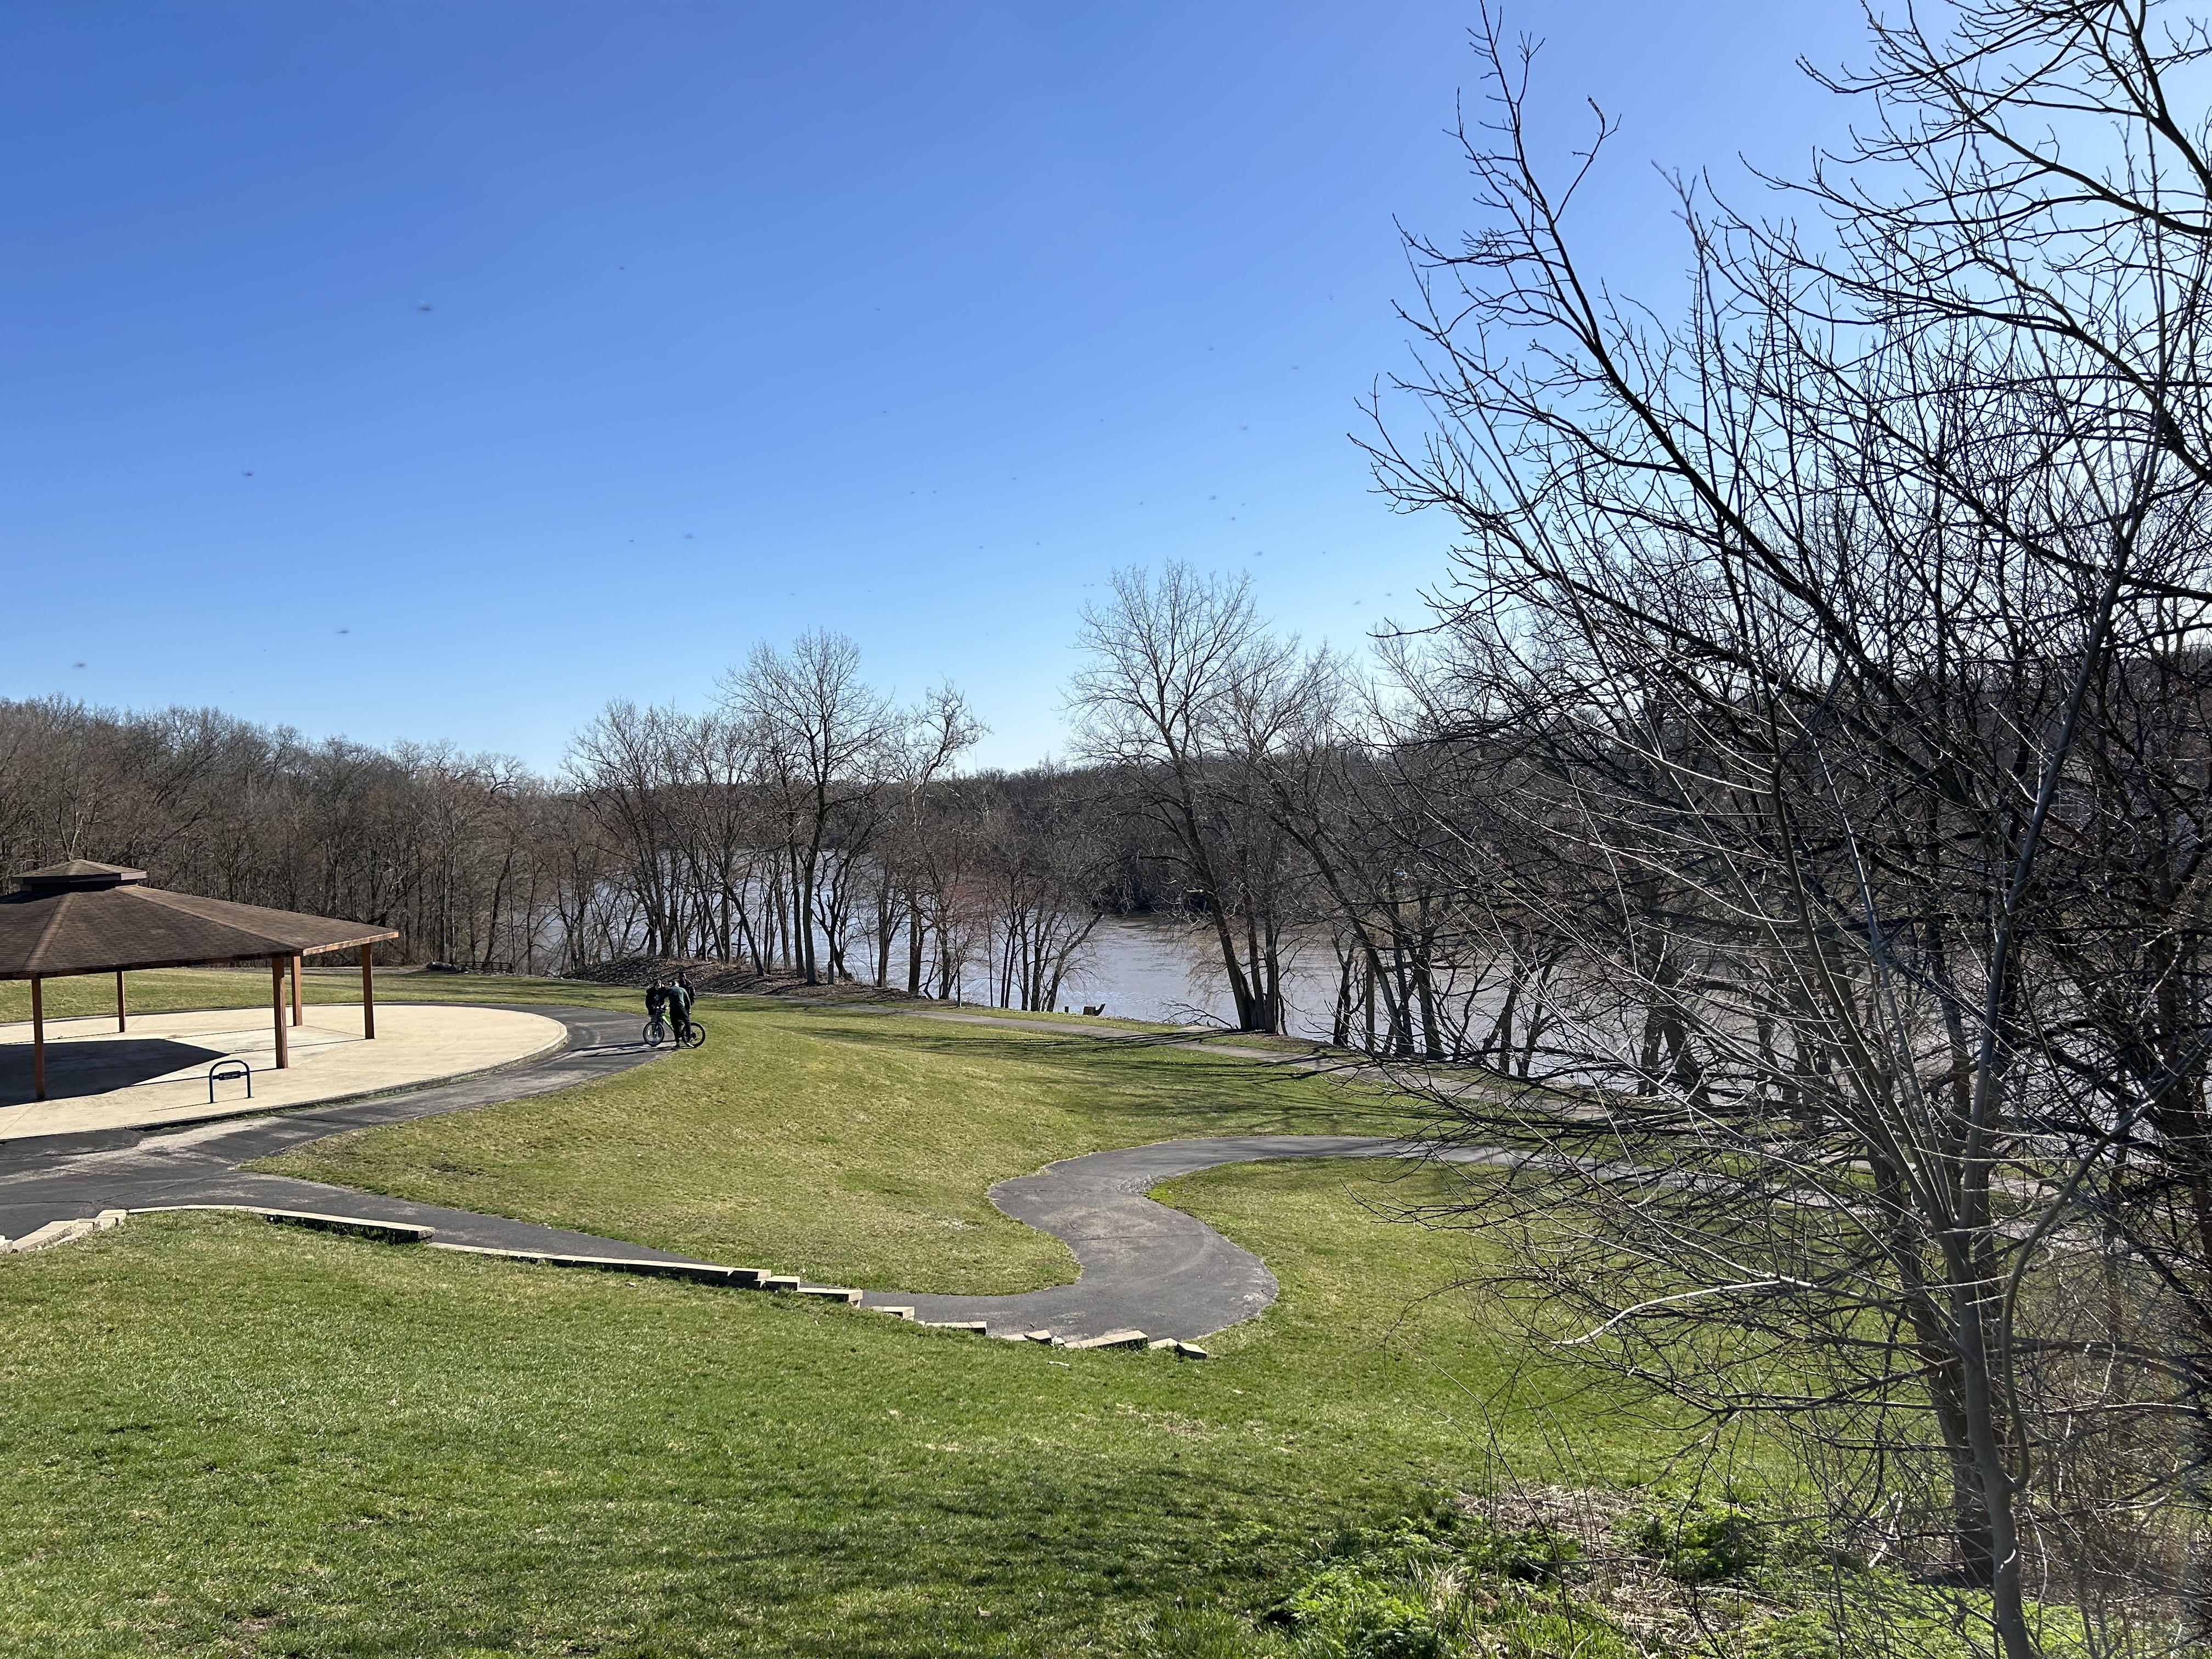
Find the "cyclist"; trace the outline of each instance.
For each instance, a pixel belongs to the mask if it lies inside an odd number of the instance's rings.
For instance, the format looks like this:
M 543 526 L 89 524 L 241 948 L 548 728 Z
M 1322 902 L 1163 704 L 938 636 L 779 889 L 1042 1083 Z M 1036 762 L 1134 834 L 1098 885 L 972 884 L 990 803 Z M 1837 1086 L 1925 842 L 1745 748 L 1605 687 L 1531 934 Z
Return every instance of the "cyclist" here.
M 646 989 L 645 1000 L 649 1023 L 659 1023 L 663 1021 L 666 1013 L 669 994 L 667 988 L 656 980 Z
M 674 985 L 666 988 L 665 993 L 670 1023 L 678 1042 L 682 1043 L 688 1034 L 694 994 L 686 973 L 679 969 Z

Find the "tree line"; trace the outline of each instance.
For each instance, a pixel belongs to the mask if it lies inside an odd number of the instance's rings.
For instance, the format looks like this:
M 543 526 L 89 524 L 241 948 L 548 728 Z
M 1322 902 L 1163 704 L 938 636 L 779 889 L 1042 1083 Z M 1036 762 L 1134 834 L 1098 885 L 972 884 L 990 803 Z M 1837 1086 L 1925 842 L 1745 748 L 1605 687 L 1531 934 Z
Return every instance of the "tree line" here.
M 1059 1006 L 1103 918 L 1133 913 L 1176 918 L 1213 963 L 1237 1028 L 1272 1033 L 1319 1021 L 1338 1042 L 1380 1054 L 1529 1064 L 1543 1017 L 1504 964 L 1466 952 L 1467 932 L 1423 845 L 1416 752 L 1393 727 L 1399 710 L 1373 676 L 1268 628 L 1248 585 L 1173 567 L 1116 573 L 1110 601 L 1082 621 L 1085 666 L 1068 688 L 1077 737 L 1071 761 L 1012 773 L 963 768 L 982 728 L 957 691 L 939 687 L 909 707 L 868 683 L 854 642 L 827 631 L 751 650 L 701 711 L 613 702 L 574 738 L 561 771 L 544 776 L 511 758 L 404 743 L 387 750 L 256 726 L 210 710 L 118 713 L 53 699 L 0 704 L 0 857 L 10 871 L 80 855 L 145 866 L 157 883 L 248 902 L 346 915 L 400 929 L 393 959 L 532 973 L 585 974 L 635 957 L 722 963 L 755 974 L 1038 1009 Z M 1285 981 L 1297 965 L 1335 990 L 1331 1008 L 1292 1010 Z
M 510 758 L 404 743 L 386 749 L 261 726 L 210 710 L 119 713 L 58 699 L 0 702 L 0 862 L 12 872 L 76 856 L 144 867 L 157 884 L 246 902 L 347 916 L 400 929 L 388 958 L 518 973 L 586 974 L 636 957 L 694 960 L 811 983 L 866 982 L 918 996 L 1053 1008 L 1103 917 L 1158 902 L 1155 861 L 1098 809 L 1107 790 L 1092 773 L 1044 766 L 1015 775 L 959 769 L 981 729 L 958 694 L 943 688 L 906 708 L 865 681 L 851 641 L 815 632 L 783 651 L 760 646 L 726 677 L 716 705 L 700 713 L 614 702 L 574 738 L 562 771 L 543 776 Z

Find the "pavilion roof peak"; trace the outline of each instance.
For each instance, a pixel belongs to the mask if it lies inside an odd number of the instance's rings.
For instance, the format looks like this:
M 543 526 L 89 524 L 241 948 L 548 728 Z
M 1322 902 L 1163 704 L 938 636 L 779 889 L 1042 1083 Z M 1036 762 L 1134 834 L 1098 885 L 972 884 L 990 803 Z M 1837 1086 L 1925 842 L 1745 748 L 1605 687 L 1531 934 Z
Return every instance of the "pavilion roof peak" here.
M 98 889 L 145 883 L 147 872 L 142 869 L 105 864 L 78 859 L 21 873 L 15 878 L 18 887 L 27 891 L 50 891 L 76 889 Z
M 395 928 L 169 891 L 148 884 L 143 870 L 76 860 L 17 875 L 15 891 L 0 895 L 0 979 L 37 978 L 315 954 L 398 938 Z

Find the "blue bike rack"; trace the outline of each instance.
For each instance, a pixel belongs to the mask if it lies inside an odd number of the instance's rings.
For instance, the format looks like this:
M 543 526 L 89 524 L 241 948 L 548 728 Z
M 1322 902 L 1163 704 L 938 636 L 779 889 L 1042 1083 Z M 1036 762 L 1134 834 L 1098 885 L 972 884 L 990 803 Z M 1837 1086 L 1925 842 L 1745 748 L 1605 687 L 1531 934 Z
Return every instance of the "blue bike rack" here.
M 207 1075 L 209 1104 L 215 1103 L 216 1086 L 218 1081 L 241 1077 L 246 1085 L 246 1098 L 252 1098 L 252 1067 L 242 1060 L 228 1059 L 216 1061 L 210 1067 Z

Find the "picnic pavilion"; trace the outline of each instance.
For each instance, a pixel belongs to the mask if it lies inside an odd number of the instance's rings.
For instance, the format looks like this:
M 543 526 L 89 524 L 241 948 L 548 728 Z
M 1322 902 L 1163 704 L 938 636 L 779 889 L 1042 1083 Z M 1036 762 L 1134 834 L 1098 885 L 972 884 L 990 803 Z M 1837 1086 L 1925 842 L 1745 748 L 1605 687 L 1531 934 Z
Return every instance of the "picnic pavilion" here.
M 118 1031 L 127 1030 L 126 972 L 138 969 L 267 960 L 270 972 L 276 1067 L 289 1067 L 287 985 L 289 988 L 289 1024 L 302 1024 L 301 969 L 304 957 L 352 948 L 360 950 L 364 1039 L 375 1037 L 372 953 L 374 944 L 399 937 L 396 929 L 168 891 L 147 885 L 145 871 L 76 860 L 19 875 L 16 891 L 0 896 L 0 979 L 28 979 L 31 985 L 34 1098 L 46 1099 L 43 983 L 47 978 L 114 974 Z

